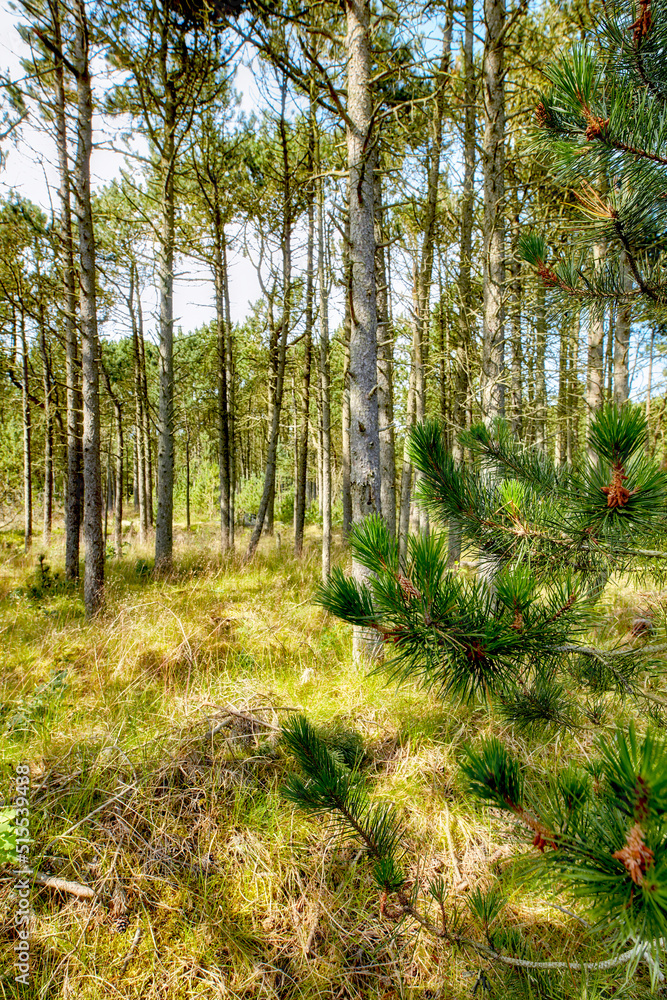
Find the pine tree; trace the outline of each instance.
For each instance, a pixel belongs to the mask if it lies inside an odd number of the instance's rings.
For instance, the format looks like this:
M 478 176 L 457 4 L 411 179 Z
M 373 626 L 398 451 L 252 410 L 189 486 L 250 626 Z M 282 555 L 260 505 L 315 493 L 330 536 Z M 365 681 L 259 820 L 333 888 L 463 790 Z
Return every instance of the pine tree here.
M 599 597 L 611 573 L 663 576 L 667 553 L 658 547 L 667 514 L 667 474 L 645 455 L 646 421 L 638 407 L 606 405 L 595 417 L 588 433 L 596 462 L 558 466 L 541 451 L 520 445 L 504 421 L 474 428 L 463 442 L 477 457 L 472 468 L 460 467 L 447 451 L 444 432 L 434 423 L 420 424 L 411 435 L 411 459 L 420 473 L 419 502 L 440 525 L 455 524 L 466 544 L 495 565 L 492 579 L 469 580 L 447 569 L 447 535 L 411 536 L 405 558 L 380 517 L 371 517 L 353 528 L 350 541 L 354 558 L 370 573 L 362 585 L 336 568 L 317 599 L 329 612 L 358 628 L 375 632 L 386 648 L 383 669 L 394 680 L 414 680 L 447 700 L 485 703 L 515 727 L 590 728 L 602 723 L 611 701 L 633 698 L 645 721 L 664 701 L 650 690 L 651 664 L 667 647 L 656 639 L 656 621 L 612 646 L 590 646 L 586 636 L 600 621 Z M 667 927 L 667 743 L 649 728 L 641 736 L 633 728 L 601 740 L 586 767 L 569 766 L 554 774 L 532 773 L 495 738 L 469 749 L 462 770 L 472 797 L 511 814 L 525 827 L 545 874 L 585 902 L 596 926 L 618 947 L 605 964 L 569 963 L 570 968 L 608 968 L 617 963 L 648 961 L 655 977 Z M 411 916 L 433 934 L 507 964 L 531 964 L 460 936 L 446 920 L 446 905 L 432 912 L 428 899 L 443 902 L 442 885 L 406 888 L 401 817 L 392 807 L 372 802 L 355 766 L 350 768 L 305 719 L 296 716 L 285 725 L 285 739 L 305 777 L 291 779 L 287 795 L 306 810 L 335 812 L 366 846 L 380 891 L 397 899 L 399 914 Z

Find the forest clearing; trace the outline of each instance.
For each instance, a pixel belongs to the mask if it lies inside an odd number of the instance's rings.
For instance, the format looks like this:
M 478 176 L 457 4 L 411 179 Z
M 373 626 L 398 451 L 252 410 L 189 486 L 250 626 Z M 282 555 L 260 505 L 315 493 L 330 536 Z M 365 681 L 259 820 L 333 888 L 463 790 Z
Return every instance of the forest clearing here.
M 300 561 L 268 539 L 251 567 L 209 555 L 216 525 L 198 525 L 192 539 L 178 532 L 176 567 L 158 583 L 145 574 L 142 549 L 136 545 L 121 564 L 110 564 L 105 618 L 87 623 L 82 602 L 64 582 L 42 586 L 33 553 L 25 557 L 19 534 L 4 532 L 0 602 L 3 649 L 3 786 L 7 793 L 16 763 L 31 761 L 31 858 L 41 876 L 75 883 L 73 893 L 34 882 L 30 996 L 122 997 L 393 997 L 428 996 L 469 997 L 479 981 L 489 997 L 649 996 L 649 971 L 640 969 L 627 986 L 625 968 L 589 973 L 505 969 L 380 913 L 380 898 L 358 845 L 339 836 L 335 824 L 314 822 L 294 811 L 281 792 L 292 765 L 276 739 L 276 729 L 294 709 L 364 747 L 363 771 L 379 796 L 390 798 L 405 814 L 414 875 L 424 882 L 442 876 L 451 888 L 462 931 L 483 939 L 483 923 L 469 903 L 472 892 L 490 893 L 499 909 L 490 937 L 495 948 L 538 961 L 599 960 L 599 937 L 557 906 L 570 906 L 527 870 L 525 837 L 496 810 L 479 810 L 466 794 L 459 767 L 463 746 L 489 732 L 501 736 L 538 772 L 548 773 L 564 761 L 587 761 L 594 734 L 565 732 L 557 741 L 530 740 L 480 706 L 451 707 L 412 684 L 398 687 L 352 663 L 350 631 L 303 597 L 316 586 L 319 570 L 319 540 L 311 530 Z M 3 995 L 25 996 L 25 987 L 11 982 L 13 954 L 11 881 L 2 879 Z M 638 594 L 626 587 L 611 587 L 605 631 L 622 637 L 631 626 Z
M 667 0 L 424 0 L 317 0 L 17 0 L 0 18 L 0 267 L 0 992 L 3 998 L 464 998 L 638 998 L 667 991 L 667 442 Z

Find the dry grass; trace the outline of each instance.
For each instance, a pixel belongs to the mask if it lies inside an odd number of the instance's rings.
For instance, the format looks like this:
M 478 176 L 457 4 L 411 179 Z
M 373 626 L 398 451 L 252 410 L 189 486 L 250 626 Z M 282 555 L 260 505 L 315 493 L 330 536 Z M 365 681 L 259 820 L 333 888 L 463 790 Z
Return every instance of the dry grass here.
M 408 925 L 380 917 L 378 898 L 357 845 L 341 840 L 332 827 L 294 814 L 279 792 L 289 764 L 277 743 L 275 726 L 294 707 L 321 721 L 332 719 L 361 733 L 367 749 L 369 781 L 404 808 L 414 879 L 443 878 L 450 889 L 451 912 L 470 933 L 482 934 L 465 902 L 472 887 L 500 884 L 507 903 L 491 929 L 495 945 L 541 957 L 597 957 L 581 924 L 552 906 L 521 865 L 522 839 L 502 818 L 475 810 L 461 793 L 457 764 L 461 746 L 484 731 L 509 732 L 480 709 L 444 707 L 409 685 L 396 690 L 352 663 L 349 631 L 311 604 L 320 559 L 314 533 L 300 562 L 269 540 L 250 567 L 233 557 L 219 561 L 213 529 L 203 525 L 196 534 L 180 535 L 175 569 L 169 577 L 155 581 L 147 571 L 150 555 L 133 546 L 122 562 L 109 562 L 106 613 L 86 623 L 77 591 L 34 579 L 38 548 L 25 558 L 18 537 L 7 532 L 0 544 L 0 627 L 3 649 L 0 707 L 1 791 L 10 799 L 15 764 L 28 761 L 32 770 L 32 865 L 44 874 L 85 883 L 96 891 L 92 902 L 36 885 L 32 891 L 31 986 L 14 984 L 13 878 L 7 867 L 0 883 L 0 997 L 127 998 L 355 998 L 572 997 L 645 996 L 649 988 L 641 975 L 624 987 L 622 971 L 601 976 L 554 976 L 497 969 L 469 954 L 454 953 Z M 541 762 L 582 753 L 573 740 L 524 744 L 524 753 Z M 55 570 L 63 557 L 57 541 L 48 557 Z

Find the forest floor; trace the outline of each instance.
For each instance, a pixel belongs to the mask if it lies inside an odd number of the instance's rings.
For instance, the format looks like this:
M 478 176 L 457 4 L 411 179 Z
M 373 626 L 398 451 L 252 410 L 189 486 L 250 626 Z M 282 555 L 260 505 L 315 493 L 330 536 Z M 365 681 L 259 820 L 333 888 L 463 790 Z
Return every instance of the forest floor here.
M 429 938 L 414 925 L 383 915 L 363 855 L 329 823 L 296 813 L 280 793 L 291 763 L 281 749 L 276 730 L 292 709 L 306 712 L 313 721 L 359 732 L 367 751 L 364 766 L 377 794 L 397 802 L 405 813 L 413 875 L 422 885 L 439 875 L 450 888 L 450 922 L 483 941 L 485 933 L 467 904 L 472 891 L 497 883 L 505 905 L 487 932 L 496 948 L 540 960 L 594 961 L 607 957 L 598 937 L 556 906 L 576 906 L 536 883 L 526 864 L 525 837 L 500 815 L 473 805 L 464 795 L 457 765 L 464 744 L 490 732 L 512 738 L 526 759 L 548 769 L 550 761 L 584 756 L 596 737 L 588 732 L 552 739 L 519 737 L 480 706 L 451 707 L 410 685 L 396 686 L 352 661 L 350 631 L 311 601 L 319 576 L 319 547 L 313 528 L 300 561 L 268 538 L 250 566 L 236 556 L 220 561 L 213 525 L 179 534 L 174 571 L 159 581 L 150 575 L 150 553 L 134 547 L 121 561 L 108 561 L 105 614 L 86 622 L 80 596 L 55 575 L 62 561 L 62 538 L 56 537 L 45 568 L 39 569 L 39 538 L 26 557 L 18 533 L 0 534 L 0 630 L 2 646 L 0 689 L 0 795 L 11 801 L 16 765 L 30 764 L 31 866 L 44 877 L 70 880 L 95 890 L 92 899 L 35 883 L 31 890 L 30 987 L 14 983 L 16 880 L 9 865 L 0 871 L 0 997 L 85 998 L 375 998 L 639 998 L 650 994 L 645 966 L 626 983 L 624 969 L 591 973 L 505 969 Z M 622 627 L 634 596 L 618 589 L 610 615 Z

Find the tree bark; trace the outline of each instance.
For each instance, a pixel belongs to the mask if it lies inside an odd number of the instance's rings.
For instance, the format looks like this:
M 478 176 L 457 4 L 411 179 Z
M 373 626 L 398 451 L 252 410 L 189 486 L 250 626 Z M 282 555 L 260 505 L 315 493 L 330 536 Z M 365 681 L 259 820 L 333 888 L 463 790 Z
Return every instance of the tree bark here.
M 83 528 L 85 549 L 84 602 L 88 617 L 97 613 L 103 604 L 104 590 L 104 547 L 102 529 L 102 497 L 100 456 L 99 355 L 96 303 L 95 245 L 90 194 L 90 158 L 92 147 L 92 96 L 88 56 L 88 27 L 84 0 L 75 0 L 75 65 L 77 70 L 78 136 L 75 185 L 79 235 L 80 265 L 80 311 L 82 340 L 84 509 Z
M 350 388 L 350 491 L 353 523 L 359 523 L 367 515 L 381 512 L 379 437 L 377 386 L 377 326 L 373 178 L 374 150 L 370 42 L 370 0 L 346 0 L 347 116 L 347 141 L 348 155 L 351 283 L 350 305 L 351 323 L 349 372 Z M 372 653 L 375 643 L 363 630 L 355 629 L 354 650 L 356 656 Z M 369 570 L 353 559 L 353 575 L 360 584 L 369 577 Z
M 82 483 L 81 398 L 79 388 L 78 334 L 76 324 L 76 291 L 74 245 L 72 231 L 69 166 L 65 109 L 64 68 L 62 58 L 54 56 L 54 118 L 59 177 L 60 225 L 60 242 L 64 297 L 63 304 L 66 351 L 67 464 L 65 510 L 65 574 L 67 579 L 77 579 L 79 575 L 79 555 L 82 497 Z M 59 0 L 49 0 L 54 41 L 57 52 L 62 52 L 62 36 Z
M 504 371 L 504 309 L 503 300 L 505 276 L 504 237 L 505 106 L 504 83 L 505 0 L 483 0 L 486 29 L 484 60 L 484 111 L 485 123 L 483 143 L 484 203 L 483 232 L 484 258 L 484 285 L 481 400 L 483 420 L 488 423 L 505 412 Z

